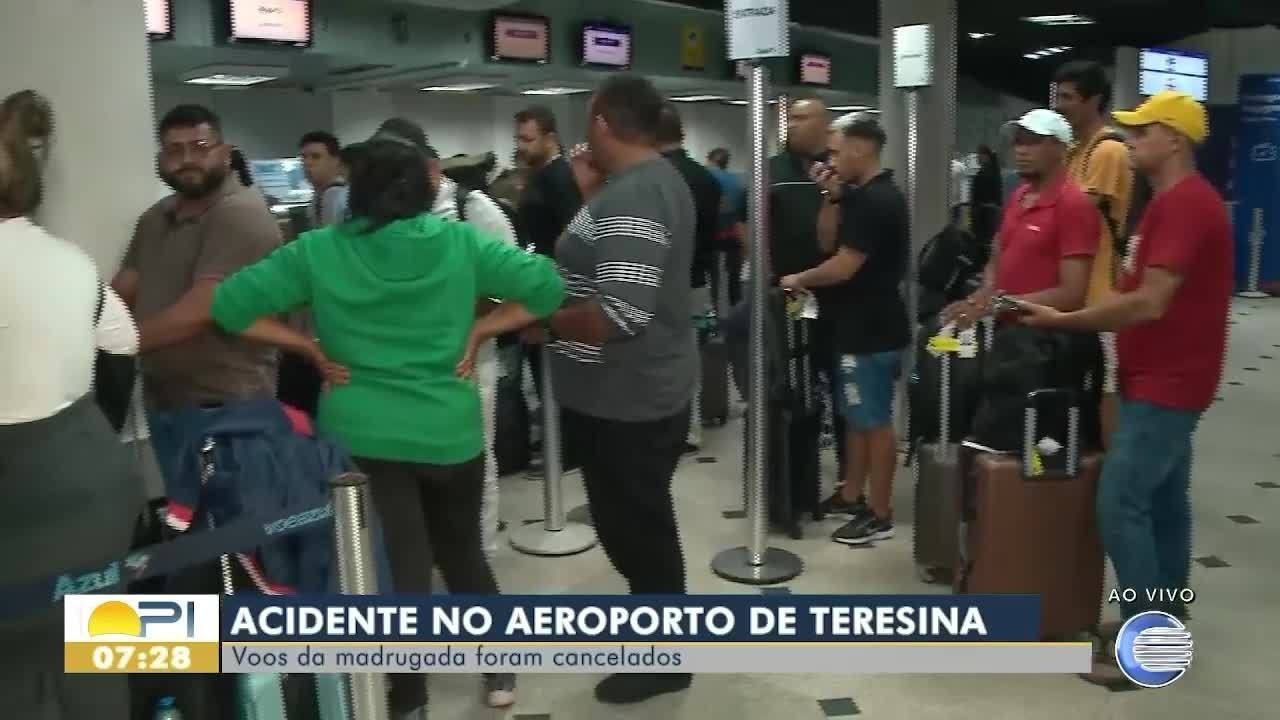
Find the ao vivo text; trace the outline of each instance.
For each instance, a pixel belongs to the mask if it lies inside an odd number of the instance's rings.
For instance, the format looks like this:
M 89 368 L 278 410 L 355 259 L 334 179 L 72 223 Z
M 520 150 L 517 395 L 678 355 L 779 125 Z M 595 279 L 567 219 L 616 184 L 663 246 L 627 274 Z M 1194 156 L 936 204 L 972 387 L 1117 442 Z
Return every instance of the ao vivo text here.
M 1151 588 L 1139 590 L 1128 588 L 1117 588 L 1112 590 L 1108 596 L 1108 603 L 1113 604 L 1121 602 L 1128 603 L 1134 603 L 1140 596 L 1150 603 L 1179 603 L 1187 606 L 1195 602 L 1196 594 L 1191 588 Z

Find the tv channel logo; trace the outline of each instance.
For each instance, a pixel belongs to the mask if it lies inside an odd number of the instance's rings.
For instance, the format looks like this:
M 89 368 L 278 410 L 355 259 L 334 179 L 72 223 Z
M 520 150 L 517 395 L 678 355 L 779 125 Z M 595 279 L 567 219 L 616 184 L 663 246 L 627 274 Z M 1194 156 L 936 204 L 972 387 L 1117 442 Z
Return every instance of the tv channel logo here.
M 64 668 L 66 672 L 218 672 L 220 601 L 217 595 L 113 595 L 79 594 L 66 596 L 64 608 Z
M 1116 661 L 1124 675 L 1133 683 L 1145 688 L 1162 688 L 1172 684 L 1184 675 L 1192 662 L 1194 645 L 1191 633 L 1182 622 L 1172 615 L 1161 611 L 1147 611 L 1133 616 L 1122 625 L 1115 644 Z

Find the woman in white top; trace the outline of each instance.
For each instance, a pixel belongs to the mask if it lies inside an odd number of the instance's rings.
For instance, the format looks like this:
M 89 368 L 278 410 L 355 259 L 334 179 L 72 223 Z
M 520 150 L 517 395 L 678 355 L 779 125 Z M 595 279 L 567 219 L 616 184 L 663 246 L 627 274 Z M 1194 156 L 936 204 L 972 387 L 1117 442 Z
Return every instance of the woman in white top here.
M 497 550 L 497 538 L 500 521 L 500 504 L 498 464 L 495 453 L 497 386 L 499 375 L 499 366 L 496 340 L 489 340 L 479 348 L 476 357 L 474 375 L 480 392 L 485 430 L 485 478 L 481 512 L 482 536 L 485 548 L 491 554 Z M 459 193 L 458 184 L 438 171 L 438 162 L 432 166 L 433 179 L 439 187 L 432 213 L 446 218 L 464 220 L 493 237 L 518 246 L 516 230 L 497 202 L 485 193 L 478 191 Z M 459 208 L 460 200 L 465 204 Z
M 0 570 L 0 592 L 13 585 L 34 582 L 63 573 L 79 574 L 121 559 L 127 553 L 135 520 L 143 502 L 140 478 L 127 450 L 96 404 L 91 390 L 96 349 L 128 354 L 137 353 L 137 332 L 123 302 L 101 284 L 94 263 L 82 249 L 49 233 L 29 219 L 41 200 L 40 172 L 51 125 L 47 104 L 32 92 L 12 96 L 0 106 L 0 258 L 0 409 Z M 62 606 L 58 605 L 18 616 L 0 615 L 0 643 L 22 651 L 0 655 L 0 703 L 5 717 L 53 719 L 91 717 L 127 717 L 130 709 L 126 676 L 64 675 Z

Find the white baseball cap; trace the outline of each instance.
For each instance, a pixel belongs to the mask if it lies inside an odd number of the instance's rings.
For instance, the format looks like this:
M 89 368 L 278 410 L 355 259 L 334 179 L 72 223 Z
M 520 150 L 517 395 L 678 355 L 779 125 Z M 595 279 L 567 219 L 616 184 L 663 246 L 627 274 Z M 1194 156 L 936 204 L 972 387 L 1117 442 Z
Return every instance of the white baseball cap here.
M 1004 129 L 1007 133 L 1012 133 L 1018 128 L 1022 128 L 1036 135 L 1055 138 L 1067 146 L 1073 142 L 1073 131 L 1068 121 L 1060 114 L 1052 110 L 1040 108 L 1029 111 L 1017 120 L 1011 121 L 1005 124 Z

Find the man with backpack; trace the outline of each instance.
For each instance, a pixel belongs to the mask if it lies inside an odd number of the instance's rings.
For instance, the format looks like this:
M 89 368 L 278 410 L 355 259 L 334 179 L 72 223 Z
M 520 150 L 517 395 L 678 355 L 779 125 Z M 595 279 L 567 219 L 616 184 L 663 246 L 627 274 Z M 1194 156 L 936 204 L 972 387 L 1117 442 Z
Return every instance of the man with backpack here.
M 1117 430 L 1103 466 L 1097 500 L 1099 527 L 1120 588 L 1135 591 L 1135 600 L 1121 603 L 1125 619 L 1144 611 L 1160 609 L 1185 617 L 1185 607 L 1155 600 L 1156 589 L 1180 590 L 1189 584 L 1191 542 L 1190 477 L 1192 466 L 1192 441 L 1199 419 L 1213 401 L 1221 378 L 1227 346 L 1227 322 L 1234 279 L 1234 249 L 1227 212 L 1220 196 L 1195 167 L 1195 149 L 1208 135 L 1205 107 L 1184 93 L 1164 90 L 1133 111 L 1113 113 L 1116 120 L 1129 128 L 1134 167 L 1148 178 L 1154 193 L 1122 260 L 1115 294 L 1093 306 L 1072 313 L 1024 303 L 1022 322 L 1039 327 L 1117 332 L 1121 397 Z M 1101 653 L 1088 680 L 1100 684 L 1122 681 L 1120 670 Z
M 1142 208 L 1138 203 L 1149 194 L 1142 192 L 1145 181 L 1134 176 L 1123 134 L 1107 124 L 1105 114 L 1111 95 L 1111 86 L 1103 66 L 1093 61 L 1076 61 L 1062 66 L 1055 75 L 1055 109 L 1071 123 L 1076 141 L 1068 157 L 1068 173 L 1098 206 L 1103 222 L 1086 301 L 1090 306 L 1113 294 L 1116 259 L 1122 256 L 1131 225 L 1140 216 Z M 1105 332 L 1100 334 L 1104 355 L 1103 399 L 1101 411 L 1102 437 L 1104 445 L 1114 429 L 1117 400 L 1115 334 Z

